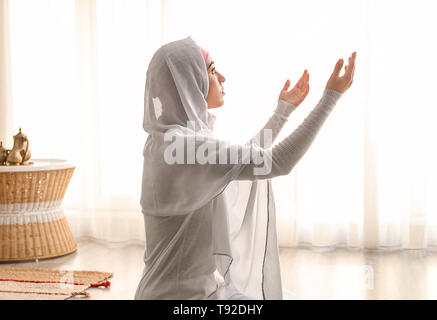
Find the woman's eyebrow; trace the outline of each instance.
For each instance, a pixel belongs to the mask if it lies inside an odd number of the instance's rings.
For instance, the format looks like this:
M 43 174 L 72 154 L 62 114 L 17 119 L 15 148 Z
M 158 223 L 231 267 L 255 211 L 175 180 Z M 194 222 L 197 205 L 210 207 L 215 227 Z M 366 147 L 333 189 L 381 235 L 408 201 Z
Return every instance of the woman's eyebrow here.
M 210 68 L 213 63 L 214 65 L 214 61 L 212 61 L 208 67 L 208 70 Z

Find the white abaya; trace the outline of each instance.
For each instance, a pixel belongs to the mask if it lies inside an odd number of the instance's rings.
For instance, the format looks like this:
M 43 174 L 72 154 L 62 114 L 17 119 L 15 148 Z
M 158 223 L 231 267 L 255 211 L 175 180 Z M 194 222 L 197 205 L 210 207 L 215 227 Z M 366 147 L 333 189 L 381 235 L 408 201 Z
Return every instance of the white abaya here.
M 234 145 L 218 140 L 212 131 L 214 117 L 208 113 L 206 99 L 209 84 L 207 70 L 199 46 L 189 37 L 163 46 L 154 54 L 148 69 L 145 94 L 144 127 L 149 136 L 145 144 L 141 204 L 144 216 L 146 236 L 145 265 L 143 274 L 135 295 L 135 299 L 282 299 L 282 291 L 276 230 L 275 206 L 270 177 L 288 174 L 307 149 L 340 96 L 337 92 L 326 90 L 321 100 L 299 128 L 275 147 L 256 139 L 245 145 Z M 190 162 L 189 150 L 200 151 L 203 140 L 224 143 L 226 152 L 238 154 L 238 163 L 216 164 L 212 161 L 205 163 Z M 295 107 L 278 99 L 278 107 L 263 129 L 271 129 L 273 140 Z M 272 161 L 271 173 L 264 175 L 255 174 L 253 168 L 261 166 L 249 157 L 257 152 Z M 184 156 L 171 164 L 166 161 L 177 137 L 182 138 L 186 147 Z M 218 159 L 220 150 L 202 149 L 208 155 L 208 159 Z M 165 139 L 170 132 L 174 140 Z

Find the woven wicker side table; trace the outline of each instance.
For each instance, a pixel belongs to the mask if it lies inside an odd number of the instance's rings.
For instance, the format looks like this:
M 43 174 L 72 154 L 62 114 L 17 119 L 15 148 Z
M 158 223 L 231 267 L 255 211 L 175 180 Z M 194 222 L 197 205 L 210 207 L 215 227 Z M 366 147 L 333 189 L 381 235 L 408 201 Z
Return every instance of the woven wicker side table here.
M 77 244 L 62 210 L 62 201 L 75 168 L 69 161 L 57 159 L 32 159 L 33 164 L 24 166 L 0 166 L 0 261 L 23 261 L 55 257 L 71 253 L 77 250 Z

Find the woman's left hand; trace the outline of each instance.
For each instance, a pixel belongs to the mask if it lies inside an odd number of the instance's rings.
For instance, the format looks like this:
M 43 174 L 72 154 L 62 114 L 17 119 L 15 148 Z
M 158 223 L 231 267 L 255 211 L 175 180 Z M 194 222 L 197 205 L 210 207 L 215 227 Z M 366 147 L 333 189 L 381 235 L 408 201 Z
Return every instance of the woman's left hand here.
M 305 70 L 302 76 L 296 84 L 292 90 L 288 91 L 290 84 L 290 80 L 287 80 L 283 88 L 280 93 L 279 98 L 297 107 L 301 104 L 306 97 L 309 91 L 309 74 L 307 70 Z

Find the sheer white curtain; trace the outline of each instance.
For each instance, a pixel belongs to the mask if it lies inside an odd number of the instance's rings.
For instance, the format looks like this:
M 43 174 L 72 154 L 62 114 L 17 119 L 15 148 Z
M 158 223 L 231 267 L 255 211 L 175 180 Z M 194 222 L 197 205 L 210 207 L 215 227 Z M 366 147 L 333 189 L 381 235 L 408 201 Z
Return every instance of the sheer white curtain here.
M 436 117 L 436 103 L 434 96 L 437 45 L 434 40 L 437 23 L 433 16 L 437 8 L 435 1 L 377 1 L 373 0 L 349 1 L 344 0 L 324 1 L 183 1 L 169 0 L 164 2 L 164 40 L 177 39 L 190 32 L 197 41 L 210 50 L 218 68 L 228 78 L 224 85 L 226 93 L 224 109 L 216 110 L 218 132 L 222 135 L 243 142 L 261 127 L 274 108 L 279 91 L 288 77 L 295 82 L 306 67 L 310 73 L 310 93 L 306 100 L 291 116 L 279 139 L 293 130 L 316 104 L 337 59 L 348 57 L 353 50 L 359 52 L 353 87 L 342 98 L 320 132 L 311 148 L 289 176 L 274 179 L 280 246 L 340 246 L 374 248 L 394 247 L 409 248 L 423 248 L 437 244 L 436 232 L 437 202 L 433 195 L 437 192 L 436 153 L 433 142 L 437 130 L 432 122 Z
M 199 44 L 209 50 L 219 70 L 226 76 L 224 107 L 213 111 L 217 116 L 217 134 L 237 142 L 245 142 L 262 126 L 275 107 L 279 91 L 288 77 L 295 82 L 306 68 L 310 71 L 310 93 L 306 100 L 291 116 L 278 141 L 297 127 L 318 101 L 336 60 L 340 57 L 347 58 L 353 50 L 358 52 L 354 84 L 339 102 L 307 153 L 289 176 L 274 179 L 280 246 L 314 245 L 324 246 L 425 248 L 437 244 L 437 202 L 433 196 L 437 190 L 436 153 L 434 149 L 436 103 L 432 94 L 437 71 L 435 33 L 437 23 L 433 17 L 436 7 L 434 0 L 407 1 L 343 0 L 276 1 L 150 0 L 75 0 L 15 0 L 10 3 L 11 66 L 15 132 L 20 125 L 31 140 L 33 157 L 56 157 L 70 159 L 77 167 L 64 201 L 65 210 L 76 236 L 88 236 L 111 241 L 144 240 L 143 223 L 139 206 L 142 166 L 142 150 L 146 136 L 142 129 L 144 83 L 147 66 L 152 54 L 161 44 L 191 35 Z
M 10 4 L 12 67 L 15 120 L 15 130 L 20 125 L 31 141 L 32 157 L 37 158 L 62 158 L 70 160 L 77 166 L 64 199 L 64 210 L 76 237 L 86 236 L 116 242 L 132 240 L 144 241 L 144 226 L 139 204 L 142 167 L 142 152 L 146 135 L 142 128 L 144 86 L 148 61 L 153 53 L 161 44 L 161 2 L 154 0 L 111 0 L 60 0 L 13 0 Z
M 12 133 L 13 129 L 13 115 L 12 92 L 11 64 L 10 33 L 9 10 L 9 0 L 0 0 L 0 140 L 5 148 L 13 143 Z

